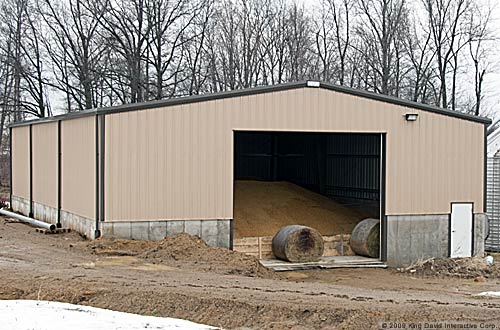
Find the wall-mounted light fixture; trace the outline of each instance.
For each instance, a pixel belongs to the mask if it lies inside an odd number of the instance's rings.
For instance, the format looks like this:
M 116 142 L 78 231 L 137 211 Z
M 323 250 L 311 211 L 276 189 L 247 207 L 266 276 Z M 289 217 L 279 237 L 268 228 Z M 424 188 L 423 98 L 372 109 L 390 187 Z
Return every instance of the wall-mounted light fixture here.
M 416 121 L 418 118 L 418 114 L 414 113 L 408 113 L 410 114 L 405 114 L 405 117 L 407 121 Z

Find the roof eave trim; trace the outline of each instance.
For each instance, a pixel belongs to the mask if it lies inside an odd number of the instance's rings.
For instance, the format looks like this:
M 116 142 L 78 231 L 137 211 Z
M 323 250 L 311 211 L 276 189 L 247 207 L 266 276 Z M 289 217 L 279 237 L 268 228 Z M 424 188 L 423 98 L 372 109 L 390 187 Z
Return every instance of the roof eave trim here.
M 434 106 L 416 102 L 402 99 L 387 95 L 374 93 L 372 92 L 326 83 L 321 83 L 321 87 L 329 90 L 375 100 L 388 103 L 407 107 L 421 110 L 434 113 L 453 117 L 486 124 L 488 125 L 492 123 L 492 120 L 488 118 L 446 109 Z
M 262 86 L 237 90 L 208 94 L 181 97 L 163 100 L 151 101 L 131 104 L 127 104 L 105 108 L 98 108 L 38 119 L 29 120 L 10 124 L 9 127 L 15 127 L 52 122 L 62 120 L 69 120 L 87 116 L 118 113 L 122 112 L 142 110 L 193 103 L 223 99 L 227 98 L 254 95 L 300 88 L 318 88 L 317 84 L 311 86 L 309 81 L 302 81 L 298 82 L 287 83 L 271 86 Z M 492 121 L 488 118 L 473 115 L 449 110 L 433 106 L 405 100 L 394 97 L 332 84 L 329 83 L 319 82 L 319 88 L 323 88 L 329 90 L 379 101 L 421 110 L 467 120 L 489 125 Z

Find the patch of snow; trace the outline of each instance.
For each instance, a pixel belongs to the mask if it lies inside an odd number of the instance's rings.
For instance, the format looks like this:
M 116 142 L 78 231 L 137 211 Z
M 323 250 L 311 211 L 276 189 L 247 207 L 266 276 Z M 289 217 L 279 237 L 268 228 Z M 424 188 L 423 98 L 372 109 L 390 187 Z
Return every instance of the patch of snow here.
M 478 296 L 491 297 L 500 298 L 500 291 L 485 291 L 487 292 L 482 292 L 475 295 Z
M 0 318 L 1 328 L 7 330 L 82 330 L 86 329 L 101 330 L 135 330 L 144 329 L 167 330 L 201 330 L 218 329 L 213 327 L 179 319 L 145 316 L 134 314 L 114 311 L 98 308 L 58 302 L 26 300 L 0 300 Z

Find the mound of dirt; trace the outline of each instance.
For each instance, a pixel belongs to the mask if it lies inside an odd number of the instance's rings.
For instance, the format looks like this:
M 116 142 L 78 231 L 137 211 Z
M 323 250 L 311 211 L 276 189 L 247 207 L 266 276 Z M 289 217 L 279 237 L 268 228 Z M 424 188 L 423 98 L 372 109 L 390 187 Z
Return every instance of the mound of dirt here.
M 275 273 L 261 265 L 257 258 L 223 248 L 209 246 L 202 240 L 198 237 L 183 233 L 169 236 L 160 241 L 141 241 L 117 239 L 103 239 L 95 243 L 91 243 L 91 247 L 95 254 L 109 256 L 134 256 L 151 261 L 152 263 L 186 267 L 186 266 L 195 270 L 208 271 L 223 274 L 234 274 L 252 277 L 271 278 L 276 278 Z
M 451 277 L 468 279 L 477 278 L 500 278 L 500 265 L 496 264 L 491 265 L 487 265 L 484 258 L 476 257 L 472 258 L 440 259 L 434 258 L 420 261 L 406 268 L 400 268 L 399 271 L 413 275 L 425 277 Z
M 235 182 L 234 219 L 234 238 L 262 236 L 274 236 L 281 227 L 298 224 L 314 228 L 324 235 L 334 235 L 344 233 L 351 233 L 356 224 L 368 216 L 367 214 L 340 204 L 329 198 L 288 182 L 272 182 L 239 180 Z

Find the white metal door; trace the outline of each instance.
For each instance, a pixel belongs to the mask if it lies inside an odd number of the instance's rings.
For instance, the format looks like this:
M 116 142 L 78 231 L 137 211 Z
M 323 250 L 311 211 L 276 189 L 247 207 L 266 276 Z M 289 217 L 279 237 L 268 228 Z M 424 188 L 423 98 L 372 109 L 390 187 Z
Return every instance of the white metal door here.
M 450 226 L 450 257 L 454 258 L 461 257 L 470 257 L 472 253 L 473 207 L 473 203 L 453 203 L 452 208 Z

